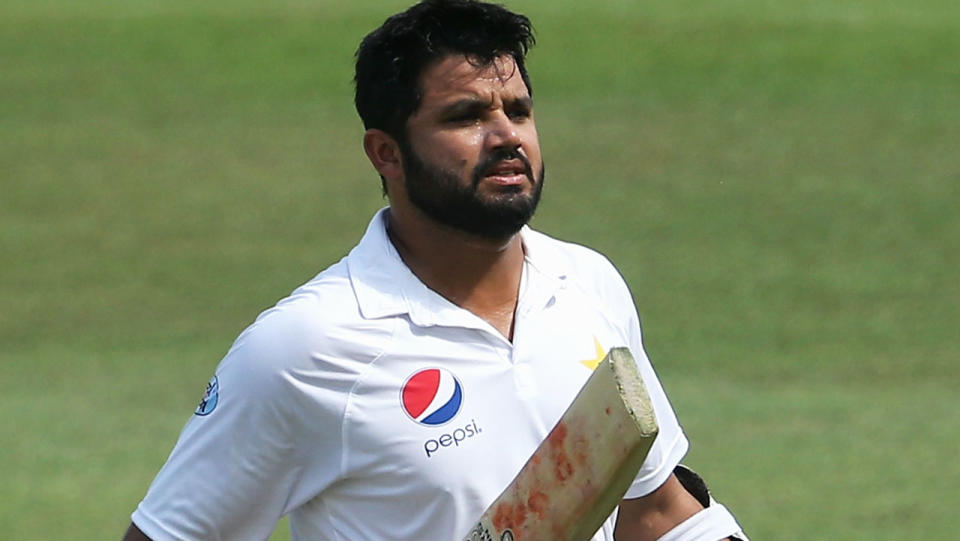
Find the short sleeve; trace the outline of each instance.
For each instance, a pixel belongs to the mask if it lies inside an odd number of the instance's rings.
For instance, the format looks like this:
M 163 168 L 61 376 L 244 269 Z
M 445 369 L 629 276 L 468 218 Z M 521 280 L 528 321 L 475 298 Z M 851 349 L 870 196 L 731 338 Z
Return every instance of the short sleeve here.
M 266 312 L 238 338 L 219 366 L 195 415 L 187 422 L 173 450 L 132 517 L 134 523 L 153 540 L 194 539 L 214 540 L 267 539 L 282 516 L 322 491 L 339 476 L 342 408 L 338 393 L 326 391 L 337 386 L 321 384 L 326 374 L 316 350 L 322 347 L 321 333 L 296 305 Z
M 604 287 L 610 303 L 617 307 L 615 312 L 626 329 L 628 345 L 635 360 L 653 404 L 659 427 L 659 433 L 646 459 L 624 497 L 630 499 L 645 496 L 660 487 L 668 478 L 687 452 L 689 444 L 665 391 L 644 349 L 639 318 L 629 289 L 622 277 L 611 265 L 611 271 L 615 276 L 605 281 Z

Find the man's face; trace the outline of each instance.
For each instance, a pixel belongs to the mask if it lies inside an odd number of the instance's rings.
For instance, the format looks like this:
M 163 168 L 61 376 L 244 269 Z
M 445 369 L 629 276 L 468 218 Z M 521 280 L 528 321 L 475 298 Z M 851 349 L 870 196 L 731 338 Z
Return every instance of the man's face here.
M 512 57 L 501 57 L 489 66 L 474 66 L 463 55 L 451 55 L 433 64 L 425 70 L 420 79 L 423 94 L 420 107 L 407 121 L 408 143 L 401 144 L 407 196 L 412 204 L 433 220 L 456 229 L 487 238 L 504 239 L 514 234 L 533 217 L 543 185 L 544 170 L 533 114 L 532 100 Z

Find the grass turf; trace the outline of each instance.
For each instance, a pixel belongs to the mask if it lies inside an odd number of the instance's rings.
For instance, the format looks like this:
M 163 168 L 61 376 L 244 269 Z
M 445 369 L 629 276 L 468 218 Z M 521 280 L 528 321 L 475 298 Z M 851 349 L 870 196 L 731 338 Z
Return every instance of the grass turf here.
M 549 182 L 536 227 L 599 248 L 618 264 L 632 286 L 644 323 L 647 347 L 693 443 L 688 462 L 704 472 L 755 538 L 924 539 L 950 538 L 952 485 L 960 476 L 954 454 L 960 435 L 950 400 L 958 378 L 957 194 L 960 132 L 960 6 L 949 2 L 807 2 L 797 5 L 759 0 L 631 3 L 614 2 L 530 1 L 510 4 L 534 18 L 540 42 L 530 59 Z M 95 539 L 121 534 L 132 509 L 167 454 L 214 366 L 237 332 L 264 308 L 350 249 L 381 200 L 377 181 L 359 148 L 361 130 L 351 106 L 351 54 L 361 36 L 404 2 L 368 2 L 352 7 L 310 2 L 116 2 L 19 2 L 0 5 L 0 266 L 0 433 L 4 434 L 0 464 L 0 528 L 10 539 Z

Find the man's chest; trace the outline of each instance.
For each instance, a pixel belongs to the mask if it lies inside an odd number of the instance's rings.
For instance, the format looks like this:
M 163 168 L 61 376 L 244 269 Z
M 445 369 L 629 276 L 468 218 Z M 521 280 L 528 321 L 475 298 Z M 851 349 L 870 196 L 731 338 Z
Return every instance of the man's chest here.
M 610 323 L 603 313 L 588 307 L 571 306 L 566 309 L 544 309 L 529 313 L 518 312 L 514 343 L 510 343 L 484 330 L 446 327 L 404 327 L 389 351 L 371 364 L 355 386 L 346 409 L 344 421 L 344 489 L 389 491 L 402 486 L 406 495 L 422 499 L 451 498 L 469 509 L 481 509 L 496 497 L 554 425 L 609 348 L 626 344 L 624 330 Z

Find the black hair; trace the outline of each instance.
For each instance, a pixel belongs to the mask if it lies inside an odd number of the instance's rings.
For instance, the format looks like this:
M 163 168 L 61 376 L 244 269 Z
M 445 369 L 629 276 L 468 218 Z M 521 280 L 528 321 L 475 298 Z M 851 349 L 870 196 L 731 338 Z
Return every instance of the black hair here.
M 406 121 L 419 107 L 422 96 L 419 79 L 425 68 L 435 61 L 452 54 L 461 54 L 479 66 L 491 65 L 496 58 L 507 55 L 512 57 L 528 90 L 532 94 L 532 89 L 524 63 L 525 55 L 535 42 L 532 26 L 528 18 L 510 11 L 500 5 L 471 0 L 424 0 L 405 11 L 390 17 L 379 27 L 364 38 L 356 52 L 355 105 L 366 129 L 381 129 L 402 143 L 406 141 Z

